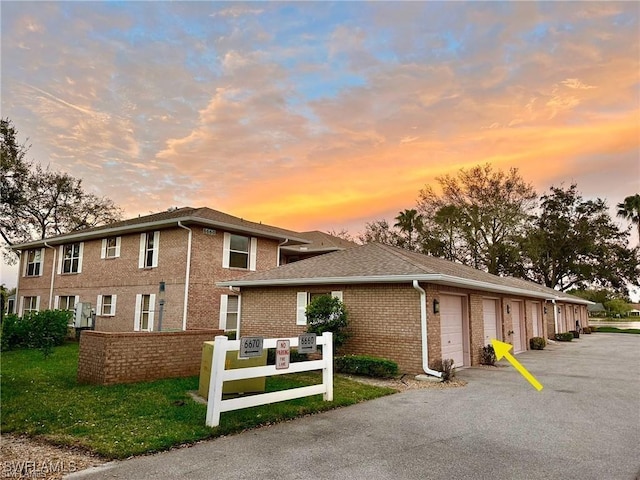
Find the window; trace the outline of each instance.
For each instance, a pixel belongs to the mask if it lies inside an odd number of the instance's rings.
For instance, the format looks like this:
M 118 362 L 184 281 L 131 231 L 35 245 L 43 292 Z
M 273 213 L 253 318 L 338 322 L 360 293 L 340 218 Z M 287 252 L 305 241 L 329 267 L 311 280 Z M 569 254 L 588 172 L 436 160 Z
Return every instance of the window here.
M 78 301 L 78 296 L 56 296 L 54 302 L 54 308 L 62 310 L 74 310 L 75 306 Z
M 98 295 L 97 300 L 97 305 L 96 309 L 97 315 L 104 316 L 114 316 L 116 311 L 116 305 L 117 295 Z
M 236 268 L 252 270 L 256 270 L 256 262 L 257 240 L 256 238 L 225 232 L 223 242 L 223 268 Z
M 82 269 L 83 242 L 64 245 L 60 247 L 60 258 L 58 268 L 58 273 L 66 274 L 81 273 Z
M 334 291 L 330 292 L 311 293 L 307 292 L 297 292 L 296 325 L 307 325 L 306 308 L 310 301 L 319 296 L 328 295 L 337 298 L 342 301 L 343 297 L 343 291 Z
M 155 307 L 155 294 L 138 294 L 136 297 L 136 303 L 134 325 L 134 331 L 153 331 Z
M 139 268 L 153 268 L 158 266 L 159 246 L 159 238 L 160 234 L 159 230 L 154 232 L 142 233 L 140 239 Z
M 29 312 L 37 312 L 39 308 L 39 296 L 27 296 L 22 298 L 22 308 L 21 310 L 23 315 Z
M 41 276 L 43 267 L 44 249 L 35 249 L 33 250 L 28 250 L 27 255 L 27 259 L 25 269 L 25 276 Z
M 104 259 L 116 258 L 120 256 L 121 236 L 111 237 L 103 239 L 102 240 L 101 258 Z
M 226 331 L 238 331 L 238 324 L 240 313 L 240 297 L 235 295 L 221 295 L 219 328 Z

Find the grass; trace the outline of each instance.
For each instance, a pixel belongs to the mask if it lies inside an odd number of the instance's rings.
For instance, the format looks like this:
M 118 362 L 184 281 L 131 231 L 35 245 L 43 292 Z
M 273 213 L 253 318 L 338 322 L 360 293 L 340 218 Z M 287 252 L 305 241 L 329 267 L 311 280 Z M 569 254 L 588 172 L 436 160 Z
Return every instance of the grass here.
M 614 327 L 604 326 L 598 326 L 600 327 L 596 327 L 596 332 L 601 333 L 599 332 L 610 333 L 619 333 L 636 334 L 640 334 L 640 329 L 622 329 Z
M 113 386 L 77 385 L 76 380 L 78 353 L 78 344 L 68 344 L 56 348 L 47 360 L 40 351 L 20 350 L 2 353 L 1 391 L 2 416 L 0 425 L 2 433 L 13 432 L 42 437 L 55 444 L 79 446 L 108 458 L 121 458 L 168 449 L 177 445 L 192 443 L 204 439 L 236 433 L 252 428 L 356 403 L 394 393 L 393 389 L 367 385 L 335 376 L 334 381 L 334 402 L 324 402 L 320 395 L 242 410 L 222 413 L 220 427 L 210 428 L 205 425 L 206 406 L 195 402 L 188 396 L 188 392 L 198 389 L 198 377 Z M 320 372 L 275 376 L 267 379 L 267 391 L 287 389 L 321 382 Z

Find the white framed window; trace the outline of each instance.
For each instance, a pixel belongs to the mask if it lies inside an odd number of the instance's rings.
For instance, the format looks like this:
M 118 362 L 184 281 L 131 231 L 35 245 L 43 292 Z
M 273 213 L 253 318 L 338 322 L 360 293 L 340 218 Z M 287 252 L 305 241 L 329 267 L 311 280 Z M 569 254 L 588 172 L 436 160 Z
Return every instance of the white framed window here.
M 116 312 L 116 307 L 117 295 L 98 295 L 97 300 L 96 309 L 97 315 L 102 316 L 114 316 Z
M 226 331 L 237 331 L 240 317 L 240 296 L 236 295 L 230 295 L 222 294 L 220 301 L 219 329 Z
M 159 243 L 160 231 L 141 233 L 140 240 L 139 263 L 139 268 L 154 268 L 158 266 L 159 250 Z
M 307 305 L 315 298 L 319 296 L 329 295 L 342 301 L 343 297 L 343 291 L 332 291 L 330 292 L 321 292 L 317 293 L 303 292 L 297 292 L 296 320 L 296 325 L 307 325 L 306 310 Z
M 256 271 L 257 242 L 257 238 L 225 232 L 223 240 L 223 268 L 236 268 Z
M 120 257 L 121 240 L 121 236 L 115 236 L 102 239 L 101 258 L 103 259 L 107 259 Z
M 153 331 L 155 308 L 155 294 L 137 294 L 136 297 L 135 316 L 134 321 L 134 331 Z
M 82 262 L 84 241 L 78 243 L 68 244 L 60 246 L 58 269 L 58 274 L 67 274 L 82 273 Z
M 75 310 L 75 306 L 79 301 L 79 295 L 72 296 L 74 295 L 68 296 L 54 296 L 54 309 L 67 310 Z
M 20 316 L 30 312 L 35 312 L 39 311 L 40 296 L 25 296 L 21 297 Z
M 44 249 L 33 249 L 27 251 L 27 259 L 25 263 L 25 267 L 24 276 L 42 276 L 43 272 Z

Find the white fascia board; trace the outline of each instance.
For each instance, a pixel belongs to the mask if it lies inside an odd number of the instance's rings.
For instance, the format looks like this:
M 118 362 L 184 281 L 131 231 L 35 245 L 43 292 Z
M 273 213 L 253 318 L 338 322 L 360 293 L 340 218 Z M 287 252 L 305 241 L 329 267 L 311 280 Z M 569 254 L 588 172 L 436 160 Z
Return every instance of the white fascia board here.
M 547 293 L 495 284 L 440 274 L 423 274 L 419 275 L 360 276 L 340 277 L 330 277 L 299 279 L 257 280 L 245 280 L 241 279 L 215 283 L 219 287 L 248 287 L 271 286 L 289 286 L 335 284 L 385 283 L 410 283 L 416 280 L 422 282 L 459 287 L 465 287 L 471 289 L 551 300 L 560 298 Z M 580 302 L 564 299 L 573 303 Z
M 87 232 L 76 232 L 48 239 L 39 240 L 11 246 L 12 250 L 22 250 L 44 246 L 44 242 L 54 245 L 58 245 L 77 241 L 81 241 L 130 233 L 137 233 L 172 226 L 178 226 L 178 223 L 187 224 L 197 224 L 205 226 L 215 227 L 219 229 L 252 234 L 260 237 L 307 244 L 311 243 L 310 241 L 302 238 L 285 235 L 286 234 L 279 235 L 259 229 L 249 227 L 245 227 L 204 219 L 200 217 L 189 216 L 177 218 L 115 227 L 104 226 L 104 228 Z

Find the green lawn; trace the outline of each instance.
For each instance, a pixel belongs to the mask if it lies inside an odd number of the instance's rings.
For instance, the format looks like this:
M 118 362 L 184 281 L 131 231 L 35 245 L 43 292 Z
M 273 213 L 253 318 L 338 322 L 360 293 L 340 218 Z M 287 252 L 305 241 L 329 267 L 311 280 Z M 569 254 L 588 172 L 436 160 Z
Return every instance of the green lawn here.
M 339 377 L 334 377 L 334 402 L 324 402 L 321 395 L 231 412 L 222 413 L 220 427 L 210 428 L 205 425 L 206 406 L 193 401 L 186 392 L 198 389 L 198 377 L 103 387 L 76 384 L 78 344 L 68 344 L 54 349 L 54 353 L 46 360 L 40 351 L 26 350 L 3 352 L 1 360 L 1 431 L 41 436 L 54 443 L 80 446 L 108 458 L 120 458 L 167 449 L 173 446 L 228 434 L 309 414 L 348 405 L 394 393 L 393 389 L 376 387 L 355 382 Z M 321 374 L 314 372 L 271 377 L 267 379 L 267 392 L 317 383 L 321 383 Z
M 595 327 L 597 328 L 596 332 L 611 333 L 619 333 L 636 334 L 640 334 L 640 329 L 622 329 L 614 327 L 604 326 L 598 326 L 600 327 Z

